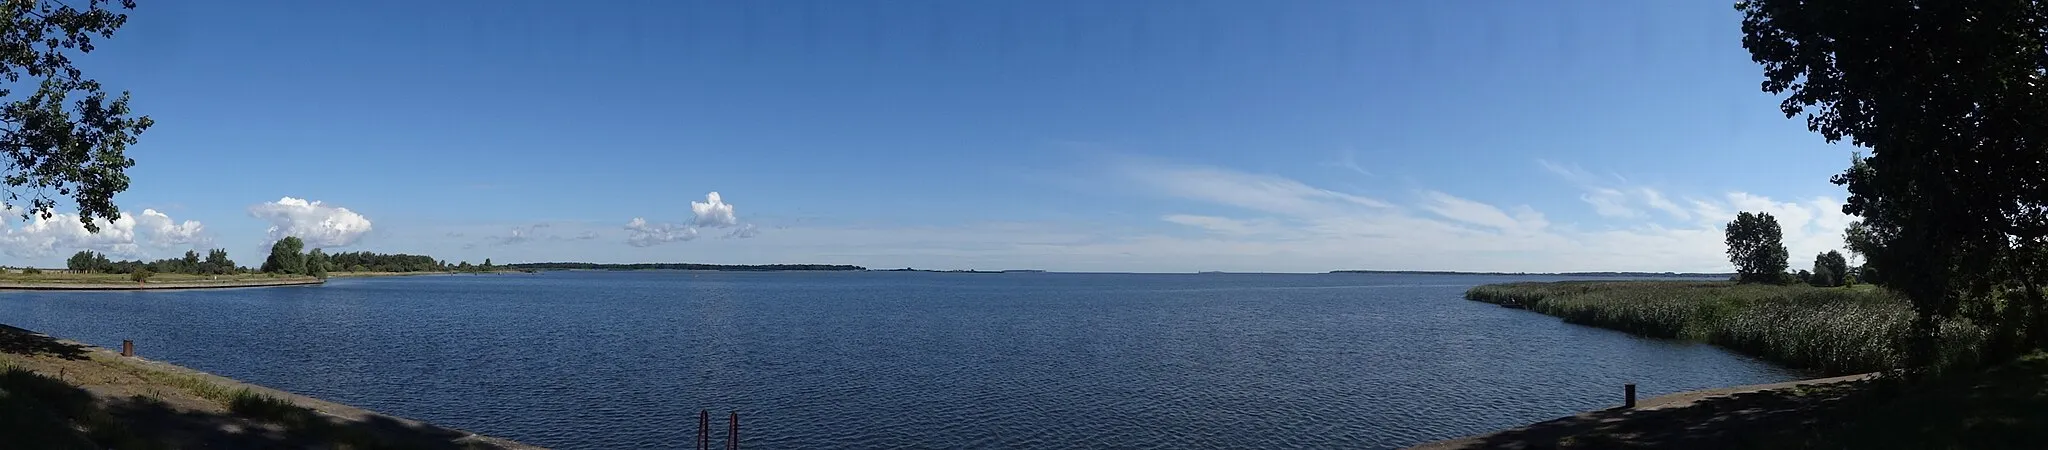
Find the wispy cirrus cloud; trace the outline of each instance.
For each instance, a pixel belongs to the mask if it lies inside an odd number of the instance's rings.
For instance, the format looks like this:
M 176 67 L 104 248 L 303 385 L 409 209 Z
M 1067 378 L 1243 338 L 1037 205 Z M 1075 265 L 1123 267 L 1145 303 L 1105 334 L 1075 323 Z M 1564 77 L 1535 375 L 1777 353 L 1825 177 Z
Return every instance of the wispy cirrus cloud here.
M 1587 190 L 1582 199 L 1611 222 L 1594 229 L 1553 224 L 1543 212 L 1526 205 L 1499 206 L 1437 190 L 1417 190 L 1412 200 L 1400 203 L 1345 194 L 1278 176 L 1245 173 L 1222 168 L 1173 165 L 1141 165 L 1123 171 L 1155 193 L 1237 209 L 1231 214 L 1167 214 L 1160 220 L 1202 232 L 1200 241 L 1185 245 L 1232 248 L 1264 255 L 1285 254 L 1302 261 L 1354 261 L 1344 267 L 1533 271 L 1616 270 L 1720 271 L 1727 270 L 1720 227 L 1738 211 L 1767 211 L 1779 218 L 1796 265 L 1814 253 L 1839 247 L 1839 233 L 1849 220 L 1833 199 L 1817 198 L 1801 201 L 1782 201 L 1739 191 L 1692 200 L 1688 209 L 1653 189 L 1630 185 L 1620 176 L 1596 176 L 1576 166 L 1539 161 L 1543 169 Z M 1682 220 L 1672 225 L 1649 220 L 1648 211 Z M 1171 242 L 1173 237 L 1145 237 L 1125 242 Z

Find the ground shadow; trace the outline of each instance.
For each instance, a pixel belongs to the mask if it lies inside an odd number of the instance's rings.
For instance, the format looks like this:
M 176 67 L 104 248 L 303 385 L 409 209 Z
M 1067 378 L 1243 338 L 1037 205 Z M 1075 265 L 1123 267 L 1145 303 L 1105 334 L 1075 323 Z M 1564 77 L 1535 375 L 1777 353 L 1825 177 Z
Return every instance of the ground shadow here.
M 1688 406 L 1649 410 L 1607 410 L 1549 421 L 1478 438 L 1469 448 L 1556 449 L 1658 448 L 1663 449 L 1857 449 L 1880 448 L 2031 449 L 2048 448 L 2048 355 L 2036 355 L 2004 366 L 1911 385 L 1889 384 L 1882 380 L 1799 387 L 1704 399 Z
M 1707 449 L 1780 447 L 1786 444 L 1806 441 L 1808 434 L 1841 411 L 1877 400 L 1877 395 L 1868 384 L 1839 384 L 1745 393 L 1704 399 L 1687 406 L 1645 410 L 1611 409 L 1549 421 L 1483 437 L 1476 448 L 1527 449 L 1595 449 L 1616 448 Z
M 48 356 L 70 360 L 87 360 L 87 346 L 63 342 L 49 336 L 10 326 L 0 325 L 0 353 L 14 354 L 26 356 Z
M 96 399 L 92 393 L 64 382 L 20 369 L 7 369 L 0 375 L 0 447 L 46 449 L 164 449 L 187 448 L 232 449 L 324 448 L 441 450 L 496 448 L 486 443 L 458 441 L 465 433 L 424 425 L 411 425 L 379 416 L 359 421 L 341 419 L 274 399 L 251 397 L 237 399 L 226 413 L 177 408 L 158 399 L 141 395 L 114 399 Z

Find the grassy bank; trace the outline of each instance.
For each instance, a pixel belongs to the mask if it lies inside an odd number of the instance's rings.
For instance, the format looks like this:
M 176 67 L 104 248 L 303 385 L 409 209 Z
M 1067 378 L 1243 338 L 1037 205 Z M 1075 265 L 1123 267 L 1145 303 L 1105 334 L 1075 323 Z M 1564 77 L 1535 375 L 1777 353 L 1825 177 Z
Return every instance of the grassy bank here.
M 248 448 L 447 449 L 526 448 L 519 444 L 390 417 L 268 389 L 160 363 L 125 356 L 0 325 L 0 447 L 68 449 Z
M 1868 287 L 1828 288 L 1742 284 L 1724 282 L 1636 281 L 1604 281 L 1594 282 L 1513 283 L 1478 286 L 1466 292 L 1466 299 L 1499 304 L 1515 304 L 1578 324 L 1614 329 L 1641 335 L 1706 342 L 1785 365 L 1828 375 L 1863 373 L 1896 368 L 1905 360 L 1898 344 L 1905 338 L 1913 313 L 1905 300 L 1883 290 Z M 1943 325 L 1944 363 L 1958 364 L 1970 361 L 1982 339 L 1982 332 L 1958 321 Z

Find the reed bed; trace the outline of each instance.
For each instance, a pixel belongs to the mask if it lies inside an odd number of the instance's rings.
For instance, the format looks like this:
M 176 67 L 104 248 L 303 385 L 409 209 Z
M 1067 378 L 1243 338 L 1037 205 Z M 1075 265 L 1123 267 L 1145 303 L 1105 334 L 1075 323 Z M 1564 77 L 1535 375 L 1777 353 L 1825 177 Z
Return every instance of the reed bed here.
M 1869 287 L 1827 288 L 1708 282 L 1643 281 L 1529 282 L 1478 286 L 1466 292 L 1466 299 L 1497 304 L 1514 304 L 1576 324 L 1603 327 L 1646 336 L 1703 341 L 1781 364 L 1827 375 L 1865 373 L 1897 368 L 1904 362 L 1903 346 L 1914 313 L 1906 300 L 1884 290 Z M 1963 322 L 1954 320 L 1942 326 L 1943 364 L 1967 364 L 1983 341 L 1983 332 Z

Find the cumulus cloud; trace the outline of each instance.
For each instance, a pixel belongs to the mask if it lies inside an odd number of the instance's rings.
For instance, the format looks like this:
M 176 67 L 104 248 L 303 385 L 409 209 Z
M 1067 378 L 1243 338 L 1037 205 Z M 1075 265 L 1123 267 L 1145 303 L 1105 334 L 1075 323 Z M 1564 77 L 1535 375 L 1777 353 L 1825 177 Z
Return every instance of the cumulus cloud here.
M 682 225 L 663 223 L 651 223 L 641 218 L 635 217 L 624 228 L 628 233 L 628 244 L 637 247 L 647 247 L 671 242 L 694 240 L 698 234 L 697 230 L 693 227 Z
M 627 244 L 638 247 L 645 247 L 671 242 L 693 240 L 699 235 L 699 228 L 734 228 L 720 237 L 727 238 L 752 238 L 760 233 L 754 225 L 741 223 L 736 215 L 734 205 L 724 202 L 721 195 L 715 191 L 707 194 L 704 202 L 691 201 L 692 218 L 687 224 L 655 223 L 636 217 L 624 227 L 628 232 Z
M 154 245 L 167 248 L 178 246 L 195 247 L 209 242 L 204 233 L 204 227 L 201 222 L 190 220 L 179 222 L 172 219 L 166 214 L 150 209 L 145 209 L 137 219 L 139 227 L 151 236 L 150 240 Z
M 277 201 L 253 205 L 247 209 L 252 216 L 269 222 L 268 236 L 273 241 L 289 236 L 297 236 L 310 247 L 341 247 L 353 244 L 372 229 L 371 220 L 346 208 L 293 197 L 284 197 Z
M 92 250 L 119 257 L 140 258 L 148 256 L 145 247 L 162 248 L 189 247 L 208 243 L 202 223 L 189 220 L 180 222 L 152 209 L 145 209 L 139 214 L 128 214 L 117 220 L 94 219 L 100 231 L 96 233 L 88 231 L 75 215 L 56 213 L 47 218 L 38 217 L 0 231 L 0 251 L 15 257 L 42 257 L 80 250 Z M 0 215 L 17 218 L 21 211 L 9 205 L 0 205 Z
M 701 227 L 722 228 L 736 226 L 738 222 L 733 206 L 723 202 L 719 193 L 714 191 L 707 194 L 705 202 L 691 202 L 691 208 L 693 216 L 693 225 Z

